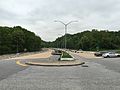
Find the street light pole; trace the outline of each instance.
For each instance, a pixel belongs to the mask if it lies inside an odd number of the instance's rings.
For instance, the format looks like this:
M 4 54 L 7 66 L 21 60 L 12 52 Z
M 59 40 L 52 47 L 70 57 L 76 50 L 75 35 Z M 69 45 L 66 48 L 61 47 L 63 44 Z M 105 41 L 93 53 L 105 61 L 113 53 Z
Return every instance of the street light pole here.
M 63 23 L 65 22 L 55 20 L 55 22 L 59 22 L 63 24 L 64 25 L 65 33 L 65 46 L 64 47 L 66 50 L 67 46 L 66 48 L 67 44 L 67 40 L 66 38 L 67 30 L 67 26 L 72 23 L 75 22 L 79 22 L 77 21 L 71 21 L 67 23 Z
M 66 37 L 67 31 L 67 25 L 65 25 L 65 48 L 66 50 L 67 41 Z

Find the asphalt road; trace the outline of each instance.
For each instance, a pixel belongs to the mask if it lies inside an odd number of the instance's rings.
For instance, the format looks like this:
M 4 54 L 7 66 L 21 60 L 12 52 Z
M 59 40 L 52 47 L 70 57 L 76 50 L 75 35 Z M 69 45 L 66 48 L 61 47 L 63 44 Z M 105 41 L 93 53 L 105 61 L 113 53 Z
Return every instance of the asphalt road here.
M 20 71 L 27 69 L 29 66 L 27 66 L 27 67 L 16 64 L 16 61 L 19 61 L 17 60 L 0 60 L 0 80 L 4 79 L 14 74 L 15 74 Z M 43 59 L 39 59 L 44 62 L 44 61 L 48 60 L 46 61 L 55 60 L 56 60 L 60 57 L 58 55 L 54 55 L 54 56 L 49 57 L 51 58 Z M 30 62 L 31 61 L 35 61 L 36 60 L 38 61 L 38 59 L 36 59 L 32 60 L 34 59 L 29 59 Z M 22 62 L 26 62 L 27 60 L 20 60 Z
M 77 59 L 82 60 L 80 61 L 91 62 L 96 63 L 101 65 L 105 68 L 113 71 L 116 72 L 120 73 L 120 57 L 116 58 L 102 58 L 88 59 L 84 58 L 74 54 L 72 55 Z
M 66 67 L 48 67 L 34 66 L 24 67 L 17 65 L 16 65 L 15 61 L 0 61 L 0 75 L 1 79 L 0 84 L 0 90 L 120 90 L 120 68 L 119 70 L 120 64 L 120 58 L 115 58 L 97 59 L 88 59 L 80 57 L 76 55 L 74 55 L 75 58 L 85 62 L 87 63 L 85 64 L 89 66 L 87 67 L 78 66 Z M 51 57 L 51 60 L 58 58 L 56 55 L 55 57 Z
M 11 75 L 12 75 L 27 68 L 28 67 L 22 67 L 24 66 L 17 65 L 15 60 L 0 60 L 0 80 L 4 79 L 10 76 Z

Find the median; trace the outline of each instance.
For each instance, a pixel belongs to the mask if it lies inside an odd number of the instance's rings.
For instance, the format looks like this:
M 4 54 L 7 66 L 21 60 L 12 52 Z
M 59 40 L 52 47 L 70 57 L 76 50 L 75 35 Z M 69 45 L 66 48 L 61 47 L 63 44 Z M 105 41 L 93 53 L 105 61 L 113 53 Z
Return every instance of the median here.
M 62 51 L 62 53 L 60 57 L 60 60 L 63 61 L 68 61 L 75 60 L 70 54 L 65 51 Z
M 86 63 L 84 62 L 79 61 L 81 60 L 75 60 L 72 55 L 71 56 L 68 52 L 60 50 L 61 52 L 61 54 L 59 60 L 58 59 L 54 60 L 56 56 L 53 56 L 57 54 L 52 54 L 54 55 L 50 58 L 52 59 L 47 58 L 43 60 L 43 59 L 34 60 L 25 62 L 25 64 L 29 65 L 38 66 L 73 66 L 82 65 Z

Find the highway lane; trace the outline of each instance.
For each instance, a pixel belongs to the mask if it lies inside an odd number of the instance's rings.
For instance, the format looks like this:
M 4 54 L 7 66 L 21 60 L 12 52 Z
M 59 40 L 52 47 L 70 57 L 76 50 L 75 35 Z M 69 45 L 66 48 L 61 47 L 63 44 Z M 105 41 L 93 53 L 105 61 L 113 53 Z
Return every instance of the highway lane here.
M 20 62 L 22 61 L 23 62 L 27 61 L 28 59 L 26 60 L 26 59 L 23 59 L 21 60 L 21 59 L 6 59 L 6 60 L 2 60 L 0 59 L 0 82 L 2 79 L 6 79 L 8 77 L 19 72 L 20 71 L 27 69 L 29 66 L 22 65 Z M 44 49 L 44 50 L 42 50 L 41 52 L 39 52 L 40 54 L 48 51 L 48 49 Z M 20 61 L 20 62 L 17 62 L 17 61 Z M 32 61 L 33 59 L 31 59 Z M 30 58 L 29 58 L 30 59 Z M 17 63 L 16 62 L 17 62 Z
M 10 76 L 11 75 L 12 75 L 18 72 L 26 69 L 28 67 L 18 65 L 17 63 L 16 65 L 16 60 L 0 60 L 0 80 L 4 79 Z
M 18 59 L 14 60 L 0 60 L 0 80 L 4 79 L 10 76 L 11 75 L 12 75 L 20 71 L 27 69 L 29 66 L 19 65 L 19 62 L 18 63 L 17 65 L 16 62 L 19 61 L 22 62 L 24 65 L 24 62 L 28 61 L 27 59 L 21 60 L 16 60 Z M 47 58 L 41 59 L 40 60 L 44 62 L 45 60 L 49 61 L 50 60 L 57 60 L 59 57 L 59 55 L 53 55 L 55 56 L 50 56 L 52 57 L 45 59 Z M 29 59 L 29 61 L 32 61 L 38 60 L 40 59 Z
M 49 67 L 35 66 L 31 66 L 26 69 L 14 74 L 9 77 L 5 79 L 0 81 L 0 90 L 120 90 L 120 73 L 116 72 L 115 72 L 112 70 L 106 69 L 103 65 L 86 59 L 78 56 L 79 57 L 75 56 L 78 58 L 82 61 L 82 60 L 86 62 L 86 63 L 89 67 L 74 66 L 68 67 Z M 56 59 L 57 57 L 57 56 L 53 57 L 50 57 Z M 54 59 L 50 59 L 52 60 Z
M 16 61 L 18 60 L 0 60 L 0 80 L 4 79 L 10 76 L 11 75 L 12 75 L 20 71 L 24 70 L 30 66 L 27 66 L 27 67 L 16 64 Z M 107 58 L 103 59 L 105 58 L 99 59 L 87 59 L 74 54 L 73 55 L 75 58 L 87 63 L 87 62 L 92 63 L 96 63 L 101 65 L 107 69 L 112 70 L 115 72 L 116 72 L 120 73 L 120 67 L 119 69 L 120 65 L 120 58 Z M 55 55 L 57 56 L 52 56 L 49 58 L 45 60 L 48 60 L 55 60 L 59 58 L 59 56 Z M 32 60 L 32 59 L 29 61 L 33 61 L 36 59 Z M 22 60 L 24 62 L 27 60 Z M 42 60 L 44 61 L 45 59 Z
M 88 59 L 81 57 L 77 55 L 74 55 L 75 58 L 85 62 L 88 67 L 75 66 L 69 67 L 48 67 L 34 66 L 30 66 L 26 67 L 18 65 L 16 63 L 17 60 L 4 60 L 0 61 L 0 90 L 42 90 L 120 90 L 120 78 L 119 67 L 120 63 L 119 58 L 93 59 Z M 51 57 L 47 59 L 39 59 L 42 60 L 55 60 L 59 58 L 60 57 L 56 55 Z M 32 59 L 29 61 L 33 61 L 38 59 Z M 29 60 L 19 60 L 24 62 Z
M 115 72 L 116 72 L 120 73 L 120 58 L 97 58 L 89 59 L 82 57 L 79 56 L 75 54 L 72 54 L 75 58 L 80 60 L 84 62 L 89 62 L 96 63 L 101 65 L 107 69 L 112 70 Z
M 120 58 L 102 58 L 104 59 L 93 60 L 93 62 L 100 64 L 104 66 L 105 66 L 106 69 L 113 70 L 115 72 L 116 72 L 120 73 Z

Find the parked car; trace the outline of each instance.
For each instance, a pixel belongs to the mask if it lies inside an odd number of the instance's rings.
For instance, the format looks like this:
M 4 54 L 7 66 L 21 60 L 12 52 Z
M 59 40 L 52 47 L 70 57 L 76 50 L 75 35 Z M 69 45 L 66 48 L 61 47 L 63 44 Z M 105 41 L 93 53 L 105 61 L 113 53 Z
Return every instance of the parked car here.
M 120 54 L 113 52 L 107 52 L 109 53 L 105 53 L 102 55 L 104 58 L 115 57 L 119 57 L 120 55 Z
M 105 53 L 107 53 L 107 51 L 100 51 L 102 52 L 97 52 L 93 54 L 96 56 L 101 56 Z

